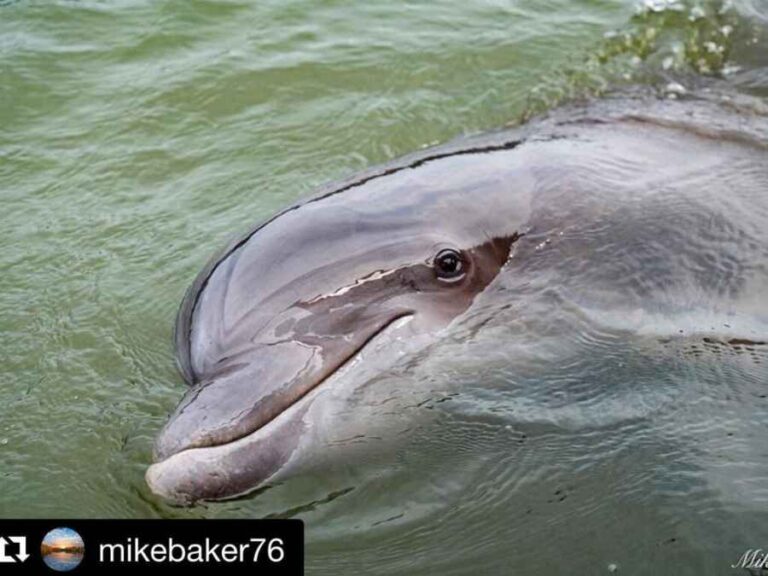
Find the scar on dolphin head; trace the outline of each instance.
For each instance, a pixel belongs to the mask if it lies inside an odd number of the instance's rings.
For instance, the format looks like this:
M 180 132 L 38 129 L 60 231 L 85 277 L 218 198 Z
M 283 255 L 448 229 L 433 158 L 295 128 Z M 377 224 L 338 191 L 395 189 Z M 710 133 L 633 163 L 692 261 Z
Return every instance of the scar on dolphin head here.
M 220 264 L 250 240 L 262 228 L 281 216 L 308 204 L 321 201 L 330 197 L 364 185 L 374 180 L 395 174 L 402 171 L 414 169 L 432 161 L 463 155 L 488 153 L 504 150 L 511 150 L 524 143 L 524 139 L 514 138 L 491 144 L 467 148 L 450 148 L 444 152 L 422 155 L 416 159 L 405 164 L 398 164 L 390 168 L 374 169 L 357 178 L 353 178 L 339 187 L 331 187 L 331 191 L 325 192 L 289 207 L 266 220 L 232 243 L 208 263 L 189 288 L 178 313 L 174 333 L 177 352 L 177 364 L 186 382 L 193 383 L 198 379 L 191 366 L 189 346 L 184 346 L 184 342 L 189 342 L 192 329 L 192 315 L 211 276 Z

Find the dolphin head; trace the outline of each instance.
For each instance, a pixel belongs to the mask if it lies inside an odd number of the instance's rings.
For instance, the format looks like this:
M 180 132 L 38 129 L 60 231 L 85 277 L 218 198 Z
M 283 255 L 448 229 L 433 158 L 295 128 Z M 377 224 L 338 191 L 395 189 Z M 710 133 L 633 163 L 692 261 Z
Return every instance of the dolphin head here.
M 181 308 L 177 328 L 177 350 L 182 371 L 191 386 L 157 438 L 154 453 L 155 464 L 148 469 L 147 480 L 153 491 L 176 502 L 226 498 L 245 493 L 266 482 L 291 459 L 312 423 L 307 421 L 308 398 L 323 386 L 332 385 L 332 375 L 373 342 L 386 351 L 387 339 L 436 334 L 469 308 L 475 297 L 493 281 L 507 260 L 528 212 L 524 195 L 513 187 L 508 176 L 511 149 L 436 159 L 364 179 L 284 211 L 230 247 L 200 274 Z

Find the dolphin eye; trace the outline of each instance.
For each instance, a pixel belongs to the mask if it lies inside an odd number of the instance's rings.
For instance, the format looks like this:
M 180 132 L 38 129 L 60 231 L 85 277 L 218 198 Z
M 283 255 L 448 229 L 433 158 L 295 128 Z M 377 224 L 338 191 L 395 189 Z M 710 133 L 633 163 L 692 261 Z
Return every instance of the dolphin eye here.
M 461 254 L 455 250 L 451 249 L 443 249 L 434 258 L 433 264 L 437 278 L 445 280 L 455 280 L 461 278 L 465 273 L 465 263 Z

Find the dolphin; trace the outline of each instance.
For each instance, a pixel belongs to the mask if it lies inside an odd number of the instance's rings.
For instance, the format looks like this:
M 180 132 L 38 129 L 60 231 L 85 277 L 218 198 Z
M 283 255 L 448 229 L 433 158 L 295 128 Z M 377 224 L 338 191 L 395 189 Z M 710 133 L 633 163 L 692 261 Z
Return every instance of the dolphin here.
M 177 364 L 189 388 L 157 438 L 146 480 L 153 493 L 179 504 L 236 497 L 295 473 L 311 459 L 323 459 L 338 438 L 385 425 L 396 409 L 379 418 L 352 399 L 363 388 L 368 399 L 396 399 L 427 386 L 417 379 L 406 381 L 413 390 L 388 390 L 375 375 L 410 359 L 464 324 L 482 325 L 501 305 L 514 306 L 519 318 L 536 316 L 535 296 L 555 287 L 589 320 L 658 338 L 697 333 L 714 318 L 728 318 L 719 341 L 762 344 L 768 311 L 768 113 L 762 101 L 713 94 L 671 99 L 629 93 L 566 106 L 525 124 L 423 150 L 327 186 L 236 238 L 205 266 L 189 288 L 178 313 L 175 334 Z M 534 321 L 522 324 L 520 337 L 535 346 L 539 329 Z

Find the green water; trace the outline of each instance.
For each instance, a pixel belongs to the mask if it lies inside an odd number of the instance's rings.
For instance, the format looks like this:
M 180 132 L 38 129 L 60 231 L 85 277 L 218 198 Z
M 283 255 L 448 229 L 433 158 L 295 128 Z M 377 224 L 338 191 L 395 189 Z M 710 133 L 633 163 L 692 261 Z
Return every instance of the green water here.
M 154 436 L 185 390 L 174 367 L 171 332 L 177 305 L 196 272 L 226 239 L 327 181 L 451 137 L 501 126 L 560 98 L 622 82 L 652 82 L 661 84 L 702 71 L 758 94 L 768 93 L 768 8 L 758 0 L 723 5 L 706 3 L 638 14 L 637 2 L 629 0 L 520 0 L 508 2 L 271 1 L 243 2 L 126 0 L 111 2 L 0 2 L 0 375 L 0 517 L 166 517 L 299 515 L 308 525 L 308 565 L 333 573 L 409 573 L 409 546 L 431 523 L 376 527 L 387 515 L 369 513 L 351 485 L 323 484 L 321 497 L 305 486 L 240 501 L 183 509 L 168 507 L 150 494 L 143 480 Z M 516 571 L 507 547 L 474 548 L 497 574 Z M 470 572 L 477 556 L 452 559 L 454 573 Z M 433 500 L 419 503 L 425 510 L 447 505 L 438 489 Z M 605 557 L 595 553 L 595 573 L 607 572 Z M 540 554 L 558 554 L 557 543 L 541 543 Z M 376 506 L 393 508 L 385 493 L 378 493 Z M 417 470 L 401 484 L 413 486 L 421 472 Z M 440 557 L 440 544 L 432 541 L 427 552 Z M 617 532 L 603 521 L 594 530 Z M 483 508 L 473 515 L 481 531 Z M 630 519 L 652 514 L 634 509 Z M 561 566 L 553 561 L 520 565 Z M 647 531 L 655 520 L 638 520 Z M 744 547 L 767 545 L 766 537 Z M 427 562 L 412 566 L 420 574 Z

